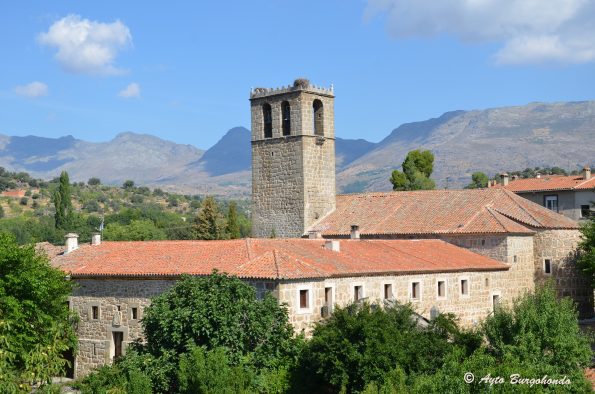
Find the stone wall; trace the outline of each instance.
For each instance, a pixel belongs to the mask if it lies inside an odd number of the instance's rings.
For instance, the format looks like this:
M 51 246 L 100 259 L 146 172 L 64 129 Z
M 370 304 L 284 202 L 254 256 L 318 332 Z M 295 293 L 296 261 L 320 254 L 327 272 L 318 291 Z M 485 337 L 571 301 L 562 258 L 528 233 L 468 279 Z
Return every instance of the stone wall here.
M 291 281 L 279 283 L 279 303 L 286 303 L 289 309 L 290 321 L 298 332 L 302 330 L 309 333 L 314 323 L 322 318 L 321 311 L 325 303 L 325 288 L 329 287 L 333 289 L 332 304 L 342 306 L 354 301 L 354 286 L 362 286 L 364 297 L 371 302 L 384 300 L 384 286 L 388 284 L 392 285 L 392 297 L 402 303 L 411 302 L 418 313 L 427 318 L 436 313 L 454 313 L 460 317 L 462 326 L 473 326 L 486 317 L 493 309 L 493 296 L 500 296 L 500 302 L 510 302 L 510 288 L 506 278 L 507 272 L 503 271 L 493 272 L 471 272 L 431 274 L 354 277 L 317 280 Z M 421 286 L 421 296 L 417 301 L 411 298 L 412 282 L 419 282 Z M 308 290 L 309 308 L 300 309 L 300 290 Z M 446 297 L 440 298 L 437 293 L 438 281 L 446 281 Z M 461 279 L 468 279 L 469 295 L 461 295 Z
M 593 290 L 588 279 L 576 266 L 576 260 L 575 256 L 577 245 L 580 241 L 581 234 L 579 230 L 540 230 L 535 237 L 535 254 L 534 258 L 535 270 L 535 278 L 536 282 L 541 282 L 549 279 L 553 280 L 560 296 L 568 296 L 574 299 L 576 303 L 581 317 L 593 317 Z M 551 274 L 545 274 L 544 269 L 545 259 L 549 259 L 551 263 Z
M 77 331 L 79 342 L 78 352 L 75 356 L 75 377 L 83 377 L 93 369 L 111 362 L 114 355 L 113 332 L 123 332 L 123 348 L 124 352 L 128 344 L 138 339 L 143 339 L 143 334 L 141 322 L 145 308 L 150 305 L 150 299 L 162 293 L 174 285 L 175 280 L 164 280 L 120 279 L 107 278 L 103 279 L 76 279 L 77 285 L 70 300 L 70 308 L 80 316 Z M 277 295 L 276 283 L 269 281 L 245 281 L 255 288 L 258 297 L 262 297 L 266 291 Z M 99 314 L 98 319 L 93 319 L 93 306 L 98 307 Z M 137 319 L 132 319 L 132 308 L 137 308 Z

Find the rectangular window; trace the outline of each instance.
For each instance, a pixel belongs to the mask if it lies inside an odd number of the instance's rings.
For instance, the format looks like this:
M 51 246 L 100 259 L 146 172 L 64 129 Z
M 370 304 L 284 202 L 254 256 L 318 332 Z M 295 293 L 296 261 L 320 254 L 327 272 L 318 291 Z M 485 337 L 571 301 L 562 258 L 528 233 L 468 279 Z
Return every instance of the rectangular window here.
M 464 295 L 468 295 L 469 293 L 468 285 L 468 281 L 467 279 L 463 279 L 459 282 L 461 282 L 461 294 Z
M 547 274 L 551 274 L 551 260 L 549 259 L 545 259 L 544 262 L 544 273 Z
M 363 297 L 363 289 L 361 285 L 357 286 L 354 286 L 354 301 L 356 301 L 356 302 L 362 299 Z
M 500 295 L 495 294 L 492 296 L 493 310 L 494 311 L 495 311 L 500 301 Z
M 392 284 L 384 284 L 384 299 L 387 300 L 393 299 L 393 297 Z
M 131 317 L 133 320 L 137 320 L 138 318 L 138 308 L 134 307 L 132 307 L 131 310 Z
M 446 290 L 445 281 L 438 281 L 437 286 L 437 296 L 440 298 L 445 298 L 446 296 Z
M 330 307 L 331 305 L 332 307 L 332 292 L 333 288 L 331 287 L 325 287 L 325 305 Z
M 558 212 L 558 196 L 556 195 L 548 195 L 544 197 L 544 205 L 546 208 L 556 212 Z
M 416 299 L 420 299 L 420 283 L 418 282 L 412 282 L 411 285 L 411 299 L 418 300 Z
M 300 307 L 301 309 L 305 309 L 309 308 L 309 291 L 307 290 L 300 290 L 299 294 L 300 300 Z
M 591 213 L 590 206 L 588 205 L 582 205 L 580 206 L 581 212 L 581 218 L 589 218 Z
M 92 319 L 94 320 L 98 320 L 99 318 L 99 307 L 97 306 L 92 306 Z

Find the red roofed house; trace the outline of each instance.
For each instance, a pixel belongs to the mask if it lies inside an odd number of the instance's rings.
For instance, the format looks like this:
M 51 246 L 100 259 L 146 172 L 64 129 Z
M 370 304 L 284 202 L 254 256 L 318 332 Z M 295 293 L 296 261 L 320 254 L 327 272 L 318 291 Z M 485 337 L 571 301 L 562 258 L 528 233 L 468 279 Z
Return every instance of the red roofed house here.
M 260 295 L 270 292 L 287 305 L 290 319 L 296 329 L 309 331 L 313 323 L 329 316 L 334 306 L 361 300 L 412 302 L 418 313 L 429 319 L 441 312 L 455 312 L 466 326 L 475 324 L 488 315 L 499 302 L 506 303 L 534 288 L 536 281 L 553 277 L 561 295 L 573 296 L 583 315 L 593 314 L 593 291 L 574 265 L 573 254 L 580 236 L 577 222 L 543 207 L 502 188 L 467 190 L 445 190 L 335 195 L 334 90 L 312 86 L 307 80 L 296 80 L 293 86 L 274 89 L 257 88 L 251 92 L 252 132 L 253 239 L 218 241 L 101 242 L 99 234 L 94 236 L 91 245 L 79 245 L 75 234 L 67 234 L 66 251 L 46 247 L 54 265 L 68 273 L 79 285 L 71 298 L 70 307 L 79 313 L 79 348 L 75 360 L 75 372 L 78 377 L 124 353 L 127 343 L 142 337 L 140 322 L 150 299 L 171 287 L 181 274 L 208 275 L 215 269 L 237 276 L 254 286 Z
M 592 205 L 595 201 L 595 177 L 591 176 L 591 169 L 585 165 L 581 175 L 570 176 L 550 175 L 542 175 L 535 178 L 519 179 L 514 179 L 509 182 L 507 174 L 502 174 L 502 187 L 551 210 L 557 212 L 575 220 L 581 220 L 586 219 L 590 216 L 593 209 Z

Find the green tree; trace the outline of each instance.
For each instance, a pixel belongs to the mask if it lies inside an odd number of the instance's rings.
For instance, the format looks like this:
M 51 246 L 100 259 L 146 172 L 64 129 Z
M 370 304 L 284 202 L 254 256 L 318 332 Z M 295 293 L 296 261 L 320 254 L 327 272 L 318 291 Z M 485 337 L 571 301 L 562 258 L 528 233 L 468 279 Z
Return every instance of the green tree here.
M 232 201 L 229 205 L 227 216 L 226 231 L 227 234 L 230 239 L 237 239 L 241 237 L 240 228 L 239 221 L 238 223 L 237 204 Z
M 481 172 L 474 172 L 472 175 L 472 182 L 466 186 L 464 187 L 467 189 L 486 188 L 488 184 L 489 180 L 488 176 L 485 173 Z
M 57 229 L 67 230 L 68 223 L 72 216 L 72 212 L 71 191 L 68 173 L 64 170 L 59 177 L 59 184 L 58 188 L 54 194 L 55 220 L 55 225 Z
M 595 216 L 592 216 L 588 221 L 581 226 L 582 239 L 578 247 L 578 265 L 588 276 L 593 287 L 595 287 Z
M 87 182 L 89 186 L 97 186 L 101 184 L 101 182 L 99 178 L 95 177 L 91 177 Z
M 207 196 L 203 202 L 200 210 L 197 216 L 193 220 L 192 227 L 194 239 L 207 240 L 221 239 L 220 222 L 221 219 L 217 203 L 212 196 Z
M 136 241 L 159 240 L 163 240 L 167 239 L 167 235 L 165 231 L 155 226 L 153 221 L 146 219 L 142 219 L 140 220 L 133 220 L 127 225 L 123 225 L 119 223 L 109 223 L 105 228 L 103 235 L 106 240 L 119 241 Z
M 393 190 L 431 190 L 435 188 L 435 183 L 430 177 L 433 171 L 434 155 L 428 150 L 423 151 L 419 150 L 414 150 L 409 152 L 402 164 L 402 171 L 395 170 L 392 172 L 390 180 L 393 185 Z
M 123 189 L 133 189 L 135 184 L 134 181 L 130 180 L 126 180 L 123 184 Z
M 46 257 L 36 253 L 33 246 L 19 246 L 13 236 L 2 233 L 0 237 L 0 387 L 8 388 L 8 392 L 29 392 L 32 384 L 37 382 L 48 383 L 51 377 L 59 375 L 66 368 L 67 362 L 62 355 L 67 349 L 76 347 L 76 337 L 71 321 L 71 316 L 66 304 L 72 289 L 72 283 L 66 279 L 64 273 L 51 267 Z

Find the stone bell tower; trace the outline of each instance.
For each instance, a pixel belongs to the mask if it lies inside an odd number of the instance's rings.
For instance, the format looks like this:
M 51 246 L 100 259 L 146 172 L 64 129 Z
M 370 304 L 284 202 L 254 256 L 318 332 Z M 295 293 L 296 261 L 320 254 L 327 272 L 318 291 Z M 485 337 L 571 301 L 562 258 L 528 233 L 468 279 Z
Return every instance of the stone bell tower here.
M 334 124 L 334 99 L 333 88 L 327 89 L 311 85 L 308 80 L 298 79 L 290 86 L 271 89 L 265 88 L 255 88 L 250 93 L 252 128 L 252 237 L 301 237 L 309 226 L 326 214 L 335 209 L 335 147 Z

